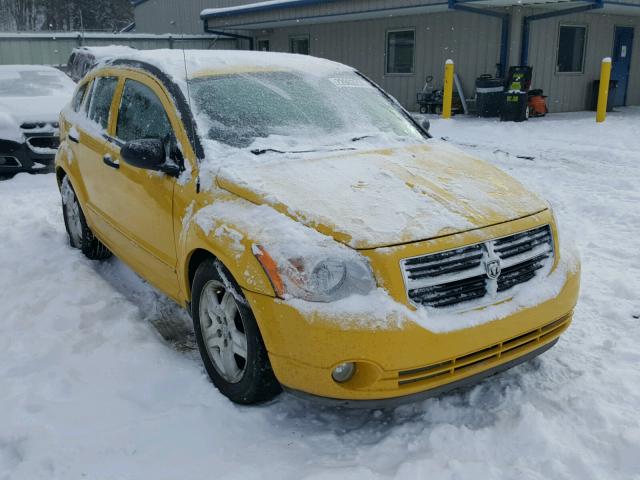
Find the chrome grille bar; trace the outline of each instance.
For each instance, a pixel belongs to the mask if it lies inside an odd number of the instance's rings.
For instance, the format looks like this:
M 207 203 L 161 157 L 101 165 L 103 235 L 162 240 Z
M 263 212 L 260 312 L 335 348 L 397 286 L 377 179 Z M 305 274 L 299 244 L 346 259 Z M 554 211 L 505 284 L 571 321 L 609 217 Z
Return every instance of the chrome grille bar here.
M 450 307 L 475 300 L 484 300 L 483 304 L 495 302 L 510 294 L 509 290 L 516 286 L 527 282 L 550 269 L 554 253 L 553 239 L 550 226 L 546 225 L 508 236 L 451 250 L 401 260 L 401 267 L 409 300 L 413 305 L 437 308 Z

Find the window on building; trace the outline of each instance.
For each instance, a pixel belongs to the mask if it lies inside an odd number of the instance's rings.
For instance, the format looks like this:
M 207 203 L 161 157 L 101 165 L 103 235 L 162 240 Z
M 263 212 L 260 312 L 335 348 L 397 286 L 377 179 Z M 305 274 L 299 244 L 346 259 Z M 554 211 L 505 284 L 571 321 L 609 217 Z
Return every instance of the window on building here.
M 557 61 L 557 71 L 564 73 L 579 73 L 583 72 L 584 58 L 585 51 L 587 30 L 586 26 L 570 26 L 564 25 L 560 26 Z
M 104 129 L 107 129 L 109 118 L 111 104 L 118 80 L 118 77 L 99 77 L 94 82 L 88 114 L 89 118 L 98 124 Z
M 415 30 L 403 30 L 401 31 L 391 31 L 387 32 L 386 65 L 386 73 L 395 74 L 407 74 L 414 73 L 414 60 L 415 34 Z
M 269 40 L 265 39 L 261 39 L 257 41 L 257 50 L 260 51 L 270 51 L 270 44 Z
M 172 128 L 162 103 L 153 91 L 148 87 L 134 80 L 127 80 L 124 87 L 117 122 L 116 136 L 124 142 L 141 139 L 164 139 L 172 136 Z
M 310 51 L 310 42 L 308 34 L 303 36 L 297 36 L 289 37 L 289 49 L 290 53 L 295 53 L 300 54 L 309 55 Z

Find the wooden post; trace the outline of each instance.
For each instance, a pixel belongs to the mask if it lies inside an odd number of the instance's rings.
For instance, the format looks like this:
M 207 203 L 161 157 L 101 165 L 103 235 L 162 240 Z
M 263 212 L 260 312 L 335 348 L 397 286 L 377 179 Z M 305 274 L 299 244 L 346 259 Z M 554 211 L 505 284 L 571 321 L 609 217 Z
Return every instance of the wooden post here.
M 610 78 L 612 65 L 612 61 L 610 57 L 602 59 L 598 99 L 597 106 L 596 121 L 600 123 L 605 121 L 607 109 Z
M 442 118 L 446 119 L 450 119 L 452 115 L 452 97 L 453 93 L 454 73 L 454 64 L 453 60 L 449 59 L 446 61 L 445 68 L 444 88 L 443 97 L 443 103 Z

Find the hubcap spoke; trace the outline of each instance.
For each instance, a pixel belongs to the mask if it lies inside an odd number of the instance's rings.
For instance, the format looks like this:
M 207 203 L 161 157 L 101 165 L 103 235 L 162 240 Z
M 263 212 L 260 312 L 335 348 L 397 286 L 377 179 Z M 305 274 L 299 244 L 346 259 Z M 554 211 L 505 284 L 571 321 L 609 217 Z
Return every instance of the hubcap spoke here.
M 207 344 L 211 348 L 216 348 L 220 349 L 224 348 L 224 342 L 222 336 L 220 336 L 215 328 L 211 328 L 207 331 L 207 335 L 205 339 Z
M 235 359 L 233 350 L 229 344 L 228 347 L 221 350 L 221 358 L 223 367 L 226 374 L 230 378 L 237 376 L 240 371 Z
M 225 291 L 220 306 L 225 316 L 230 328 L 234 325 L 233 324 L 237 310 L 237 306 L 234 298 L 232 293 L 228 291 Z
M 246 335 L 235 328 L 231 329 L 232 343 L 232 348 L 234 353 L 241 357 L 245 359 L 247 358 L 247 342 Z
M 207 309 L 207 313 L 213 323 L 219 323 L 220 312 L 221 313 L 220 305 L 217 298 L 216 293 L 214 288 L 208 288 L 205 292 L 205 298 Z

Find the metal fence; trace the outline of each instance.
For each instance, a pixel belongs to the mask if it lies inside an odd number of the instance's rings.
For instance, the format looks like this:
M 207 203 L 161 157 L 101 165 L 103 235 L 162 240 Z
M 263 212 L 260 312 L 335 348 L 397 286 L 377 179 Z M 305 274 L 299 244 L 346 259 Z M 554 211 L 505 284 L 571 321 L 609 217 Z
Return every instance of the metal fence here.
M 68 32 L 61 33 L 48 32 L 46 33 L 0 33 L 0 64 L 41 64 L 59 66 L 65 65 L 73 48 L 80 46 L 94 46 L 125 45 L 139 49 L 177 48 L 192 49 L 235 49 L 235 41 L 211 35 L 174 35 L 134 34 L 130 33 L 122 34 Z

